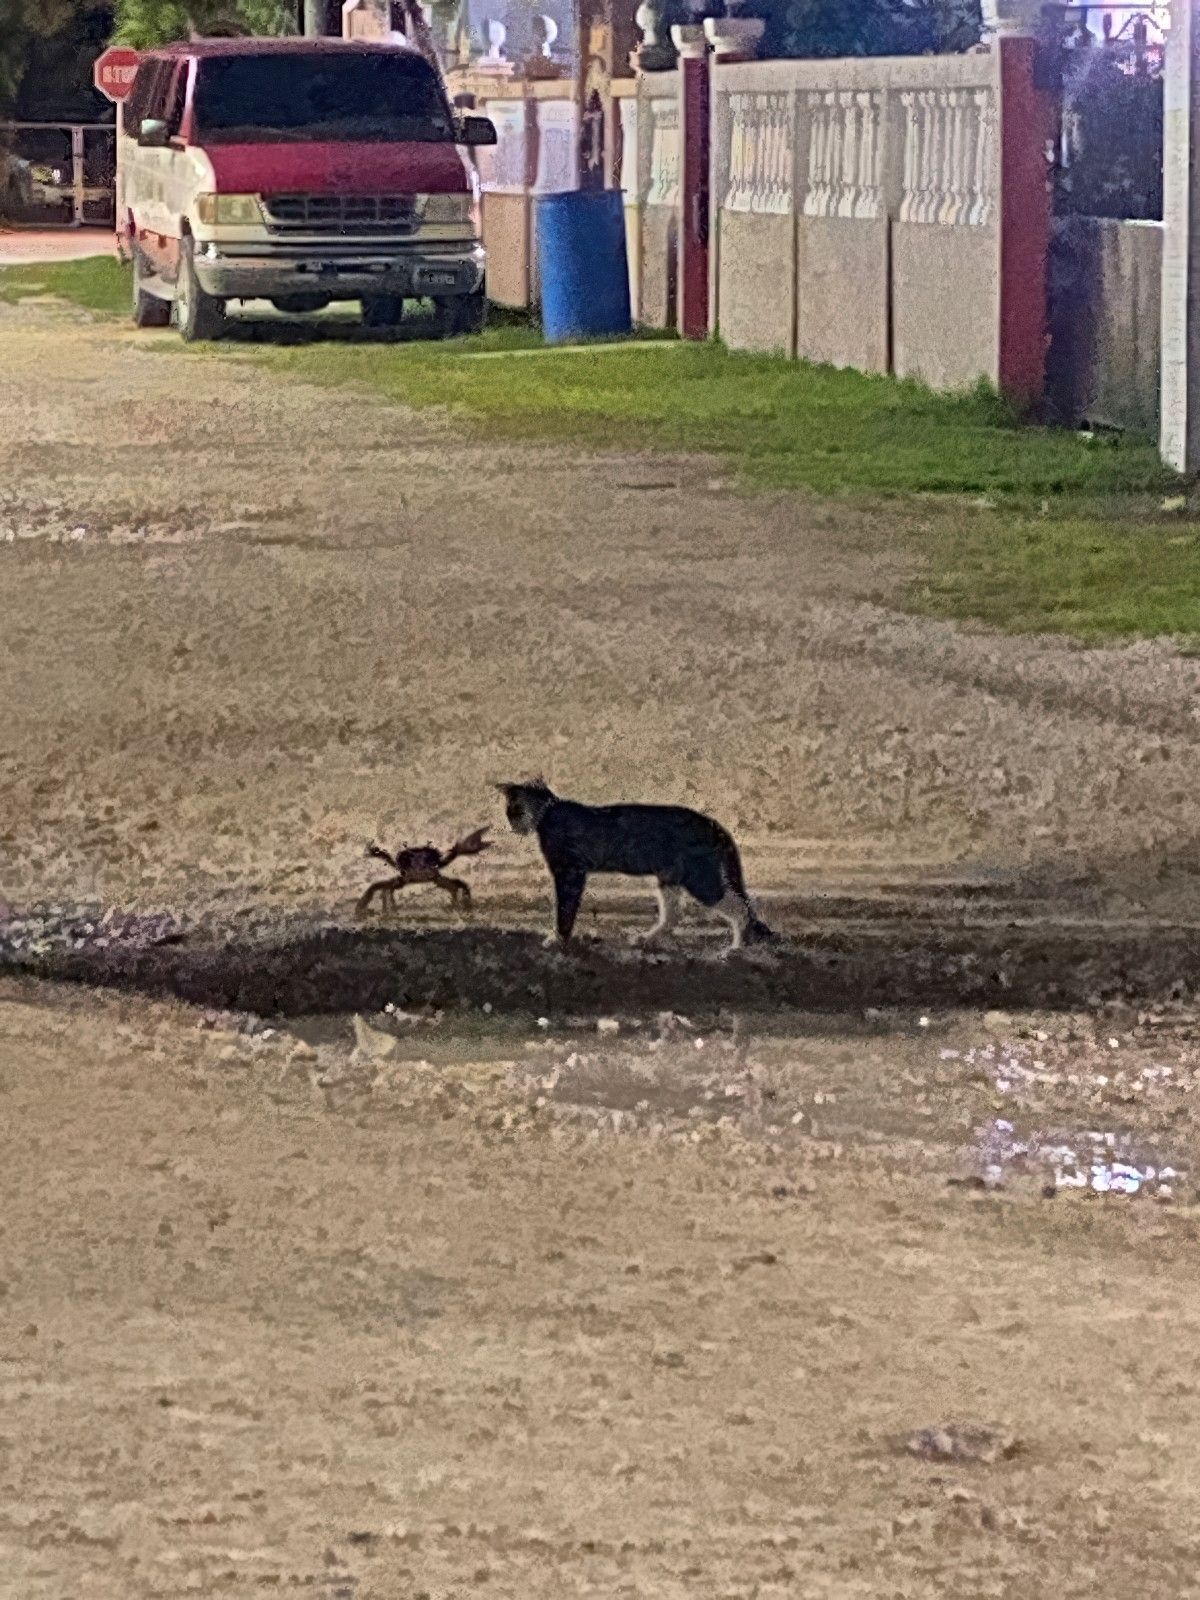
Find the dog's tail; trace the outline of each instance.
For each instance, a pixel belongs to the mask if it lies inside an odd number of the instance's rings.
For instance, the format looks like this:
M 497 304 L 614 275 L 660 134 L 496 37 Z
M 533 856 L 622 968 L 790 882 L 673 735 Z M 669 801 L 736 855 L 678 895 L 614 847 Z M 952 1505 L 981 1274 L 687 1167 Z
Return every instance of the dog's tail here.
M 441 857 L 440 866 L 444 867 L 460 857 L 476 855 L 491 847 L 493 842 L 485 837 L 489 829 L 485 826 L 464 837 L 451 846 Z
M 775 942 L 779 936 L 759 917 L 753 906 L 747 891 L 739 852 L 733 837 L 722 829 L 718 841 L 718 848 L 722 873 L 727 889 L 745 904 L 747 911 L 747 919 L 743 935 L 746 944 Z

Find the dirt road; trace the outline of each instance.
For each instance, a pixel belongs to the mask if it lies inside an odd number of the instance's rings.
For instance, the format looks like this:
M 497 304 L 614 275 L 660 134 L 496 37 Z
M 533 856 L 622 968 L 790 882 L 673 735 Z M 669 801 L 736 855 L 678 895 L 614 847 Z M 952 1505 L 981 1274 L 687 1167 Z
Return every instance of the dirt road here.
M 1194 1371 L 1198 1040 L 1193 937 L 1199 667 L 1158 646 L 1109 653 L 989 637 L 903 616 L 889 604 L 907 575 L 872 511 L 736 496 L 712 464 L 465 446 L 450 421 L 278 381 L 238 357 L 205 358 L 45 305 L 0 310 L 0 1109 L 0 1595 L 26 1600 L 310 1592 L 366 1600 L 456 1596 L 1015 1596 L 1194 1593 L 1200 1547 Z M 419 890 L 391 932 L 354 924 L 365 839 L 425 839 L 499 818 L 489 781 L 536 767 L 580 797 L 664 796 L 713 809 L 737 830 L 765 909 L 795 941 L 772 965 L 717 963 L 701 923 L 661 961 L 626 954 L 621 934 L 653 914 L 638 896 L 601 891 L 574 964 L 541 955 L 546 885 L 526 843 L 507 836 L 469 872 L 480 906 L 469 927 Z M 913 1430 L 944 1427 L 982 1460 L 928 1459 L 903 1448 Z
M 109 229 L 89 227 L 77 229 L 67 228 L 48 230 L 7 227 L 0 223 L 0 267 L 49 264 L 54 262 L 75 260 L 116 253 L 115 234 Z

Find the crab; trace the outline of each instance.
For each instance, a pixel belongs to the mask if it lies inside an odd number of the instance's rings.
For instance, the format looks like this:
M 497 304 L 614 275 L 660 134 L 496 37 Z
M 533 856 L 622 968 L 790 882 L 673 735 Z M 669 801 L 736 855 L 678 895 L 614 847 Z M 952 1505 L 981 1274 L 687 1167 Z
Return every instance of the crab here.
M 452 904 L 467 909 L 471 904 L 471 892 L 466 882 L 461 879 L 445 875 L 444 869 L 458 858 L 479 855 L 493 843 L 485 837 L 489 829 L 484 827 L 460 839 L 444 851 L 429 843 L 422 846 L 402 846 L 393 854 L 374 844 L 368 846 L 365 853 L 368 858 L 380 859 L 393 868 L 395 876 L 379 880 L 371 884 L 357 902 L 358 912 L 367 910 L 377 895 L 381 898 L 384 911 L 390 914 L 395 910 L 394 896 L 397 891 L 411 885 L 432 884 L 446 891 L 451 897 Z

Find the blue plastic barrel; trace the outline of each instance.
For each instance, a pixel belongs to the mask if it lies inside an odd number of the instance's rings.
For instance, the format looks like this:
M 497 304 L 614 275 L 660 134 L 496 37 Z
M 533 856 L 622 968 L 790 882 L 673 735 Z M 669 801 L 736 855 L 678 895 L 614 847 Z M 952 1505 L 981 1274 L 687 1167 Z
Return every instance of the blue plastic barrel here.
M 543 331 L 548 343 L 560 343 L 578 338 L 622 335 L 632 331 L 623 198 L 620 190 L 594 192 L 569 192 L 538 197 L 536 219 Z

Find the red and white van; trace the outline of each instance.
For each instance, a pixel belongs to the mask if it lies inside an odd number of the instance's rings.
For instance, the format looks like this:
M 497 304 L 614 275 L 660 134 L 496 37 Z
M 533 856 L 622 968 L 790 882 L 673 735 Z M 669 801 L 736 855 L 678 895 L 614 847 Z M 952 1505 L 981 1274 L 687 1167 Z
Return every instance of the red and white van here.
M 403 42 L 243 38 L 192 41 L 147 52 L 124 105 L 117 201 L 118 230 L 134 268 L 134 316 L 139 326 L 164 325 L 172 315 L 186 340 L 219 337 L 229 300 L 268 299 L 284 311 L 316 310 L 335 300 L 360 300 L 367 324 L 386 327 L 400 320 L 406 298 L 433 298 L 444 334 L 477 331 L 485 317 L 485 258 L 480 236 L 477 176 L 464 148 L 495 143 L 495 129 L 485 117 L 456 117 L 435 67 Z

